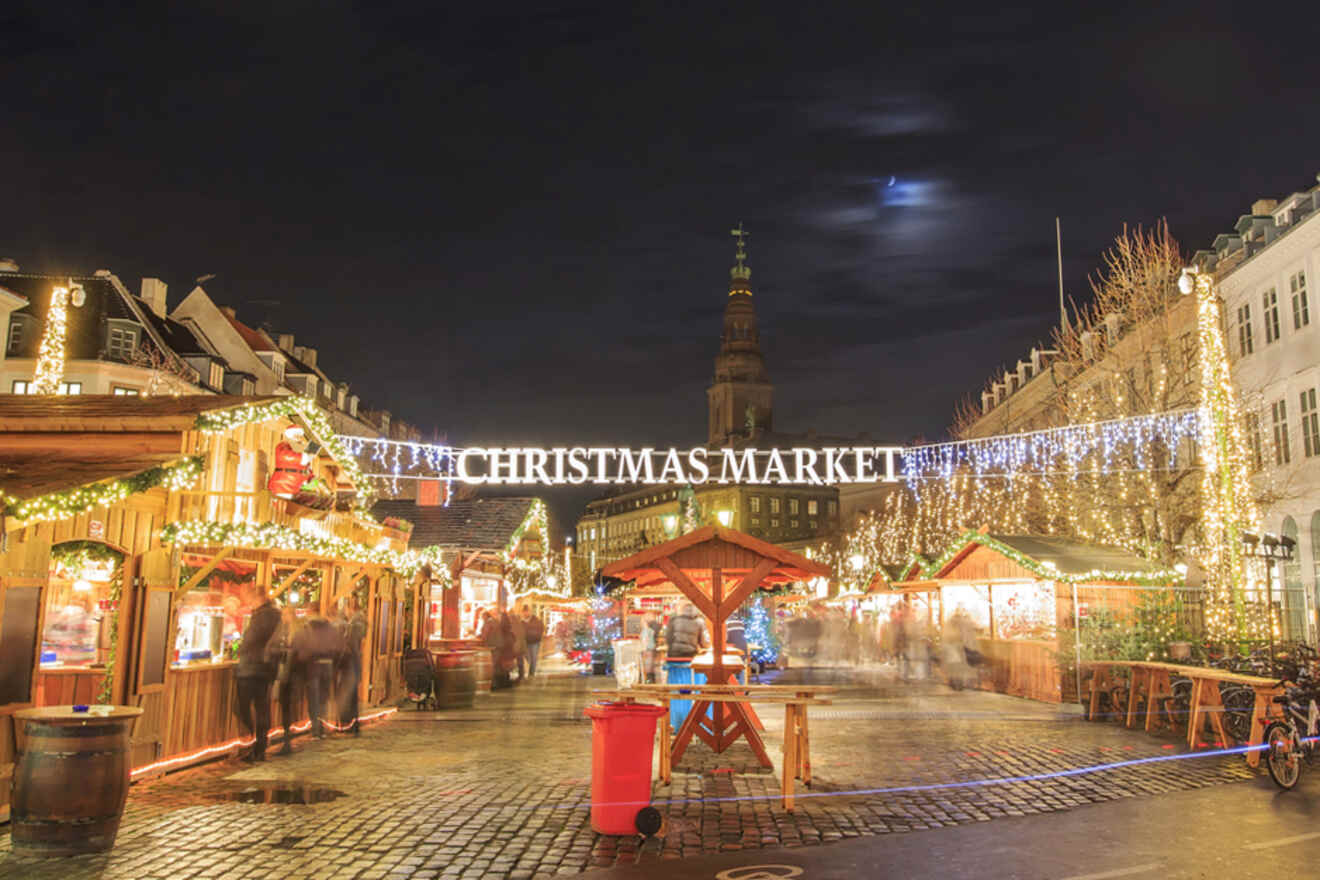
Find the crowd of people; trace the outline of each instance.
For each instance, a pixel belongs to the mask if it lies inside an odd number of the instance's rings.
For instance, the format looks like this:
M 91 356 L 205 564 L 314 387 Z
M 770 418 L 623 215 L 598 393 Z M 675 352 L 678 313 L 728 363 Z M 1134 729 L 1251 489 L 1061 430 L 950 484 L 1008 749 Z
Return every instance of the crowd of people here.
M 491 652 L 492 666 L 492 689 L 508 688 L 536 675 L 545 629 L 543 623 L 526 604 L 518 607 L 512 614 L 504 610 L 487 610 L 484 614 L 479 637 Z M 519 675 L 515 681 L 512 676 L 515 669 Z
M 278 608 L 263 584 L 249 587 L 252 610 L 238 648 L 236 712 L 242 724 L 254 735 L 254 744 L 243 760 L 265 761 L 271 723 L 271 692 L 277 688 L 283 734 L 282 746 L 276 755 L 292 753 L 292 725 L 301 714 L 300 698 L 305 695 L 313 736 L 324 739 L 329 719 L 349 734 L 360 735 L 358 695 L 362 672 L 362 645 L 367 633 L 367 621 L 356 599 L 350 599 L 326 616 L 316 611 L 301 620 L 292 607 Z
M 959 606 L 946 620 L 942 632 L 937 632 L 928 619 L 908 602 L 897 602 L 887 614 L 849 615 L 838 607 L 815 608 L 802 615 L 780 621 L 778 632 L 784 651 L 801 661 L 820 666 L 855 665 L 861 663 L 893 663 L 903 680 L 919 680 L 932 677 L 934 665 L 940 666 L 945 677 L 956 687 L 971 685 L 983 660 L 979 651 L 978 629 L 967 610 Z

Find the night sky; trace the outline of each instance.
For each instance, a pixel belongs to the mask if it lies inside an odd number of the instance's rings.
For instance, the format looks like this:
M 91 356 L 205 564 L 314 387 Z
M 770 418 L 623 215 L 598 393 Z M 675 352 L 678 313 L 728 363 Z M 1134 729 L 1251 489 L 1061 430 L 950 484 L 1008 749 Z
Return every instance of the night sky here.
M 1229 228 L 1254 199 L 1311 187 L 1320 168 L 1316 15 L 1273 4 L 1105 5 L 1102 11 L 1014 11 L 983 3 L 974 15 L 924 2 L 905 10 L 889 4 L 612 4 L 533 12 L 509 3 L 221 3 L 190 12 L 177 5 L 75 11 L 72 4 L 6 4 L 0 15 L 4 208 L 0 253 L 31 269 L 115 271 L 135 292 L 143 274 L 165 278 L 174 305 L 204 273 L 214 299 L 320 350 L 320 366 L 365 399 L 457 443 L 693 444 L 705 440 L 706 401 L 733 251 L 728 231 L 741 220 L 750 231 L 750 266 L 781 431 L 869 432 L 880 443 L 943 435 L 956 402 L 1046 337 L 1057 316 L 1053 217 L 1062 216 L 1067 292 L 1084 300 L 1087 274 L 1122 225 L 1168 220 L 1189 253 Z

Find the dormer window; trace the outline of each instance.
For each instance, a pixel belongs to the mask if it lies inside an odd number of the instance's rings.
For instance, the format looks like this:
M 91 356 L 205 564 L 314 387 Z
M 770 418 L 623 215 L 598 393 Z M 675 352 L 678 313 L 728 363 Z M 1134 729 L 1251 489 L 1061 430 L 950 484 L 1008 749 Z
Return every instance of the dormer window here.
M 131 361 L 137 348 L 139 327 L 129 322 L 117 321 L 112 320 L 108 329 L 106 352 L 109 359 L 126 362 Z

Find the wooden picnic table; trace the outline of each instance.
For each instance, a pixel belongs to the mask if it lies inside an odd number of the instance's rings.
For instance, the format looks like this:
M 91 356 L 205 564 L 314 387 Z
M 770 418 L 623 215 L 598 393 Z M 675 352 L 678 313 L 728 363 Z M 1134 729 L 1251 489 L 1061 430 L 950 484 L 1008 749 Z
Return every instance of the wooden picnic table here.
M 1277 680 L 1217 669 L 1154 661 L 1094 661 L 1083 664 L 1094 670 L 1091 685 L 1088 716 L 1094 719 L 1099 709 L 1099 697 L 1102 690 L 1112 684 L 1114 669 L 1130 669 L 1127 707 L 1114 707 L 1124 712 L 1124 726 L 1131 728 L 1136 717 L 1139 691 L 1146 699 L 1144 727 L 1148 733 L 1152 730 L 1156 714 L 1153 710 L 1156 700 L 1172 696 L 1171 677 L 1175 675 L 1192 680 L 1187 731 L 1188 748 L 1196 748 L 1204 724 L 1208 720 L 1220 743 L 1227 743 L 1230 738 L 1223 726 L 1222 716 L 1224 709 L 1218 686 L 1221 681 L 1252 687 L 1255 695 L 1251 723 L 1251 733 L 1245 746 L 1262 746 L 1274 695 L 1283 694 L 1283 684 Z M 1259 765 L 1260 749 L 1250 748 L 1246 753 L 1246 761 L 1251 768 Z
M 811 771 L 807 705 L 829 705 L 831 701 L 816 695 L 820 693 L 835 693 L 836 687 L 751 685 L 739 684 L 677 684 L 673 685 L 642 685 L 622 690 L 594 691 L 592 695 L 630 702 L 653 699 L 667 709 L 670 699 L 680 695 L 693 701 L 693 707 L 672 745 L 668 712 L 660 719 L 660 777 L 665 784 L 670 784 L 672 767 L 681 757 L 693 736 L 699 733 L 704 741 L 710 742 L 709 732 L 701 722 L 709 705 L 728 707 L 754 702 L 785 705 L 785 726 L 781 780 L 781 795 L 785 810 L 791 812 L 794 807 L 794 779 L 800 779 L 810 788 Z M 729 733 L 745 736 L 762 766 L 773 767 L 754 725 L 744 723 Z

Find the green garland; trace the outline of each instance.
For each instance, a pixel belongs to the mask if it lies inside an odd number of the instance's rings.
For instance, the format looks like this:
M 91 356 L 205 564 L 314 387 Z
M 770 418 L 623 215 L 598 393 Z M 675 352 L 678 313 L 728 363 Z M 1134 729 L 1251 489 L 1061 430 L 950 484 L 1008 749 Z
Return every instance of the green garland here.
M 431 565 L 433 578 L 448 582 L 449 571 L 442 563 L 442 551 L 435 547 L 401 552 L 386 548 L 375 548 L 343 538 L 323 538 L 304 534 L 275 523 L 234 523 L 189 521 L 169 523 L 162 528 L 160 541 L 164 544 L 231 546 L 253 549 L 280 549 L 312 553 L 316 555 L 384 566 L 408 577 L 415 575 L 423 565 Z
M 1080 574 L 1066 574 L 1042 563 L 1029 556 L 986 534 L 973 530 L 965 533 L 938 558 L 921 568 L 923 577 L 931 578 L 950 561 L 972 543 L 992 549 L 1010 559 L 1021 566 L 1045 579 L 1069 583 L 1093 583 L 1099 581 L 1112 581 L 1151 586 L 1168 586 L 1183 580 L 1181 573 L 1171 569 L 1156 569 L 1148 571 L 1112 571 L 1095 569 Z
M 244 425 L 281 418 L 302 420 L 343 469 L 355 487 L 359 509 L 364 510 L 370 506 L 374 495 L 357 461 L 334 430 L 325 414 L 312 399 L 304 396 L 289 396 L 270 402 L 249 404 L 237 407 L 200 413 L 195 420 L 196 429 L 205 433 L 221 433 Z
M 117 661 L 119 617 L 123 583 L 123 568 L 122 559 L 115 567 L 111 578 L 109 599 L 111 603 L 110 622 L 110 642 L 105 665 L 104 676 L 97 697 L 97 703 L 106 704 L 113 702 L 114 678 Z
M 129 497 L 163 485 L 170 489 L 182 489 L 191 486 L 203 471 L 204 459 L 200 456 L 191 456 L 173 463 L 155 467 L 131 476 L 55 492 L 25 500 L 4 495 L 4 513 L 17 519 L 32 522 L 39 521 L 60 520 L 86 513 L 98 507 L 112 505 Z

